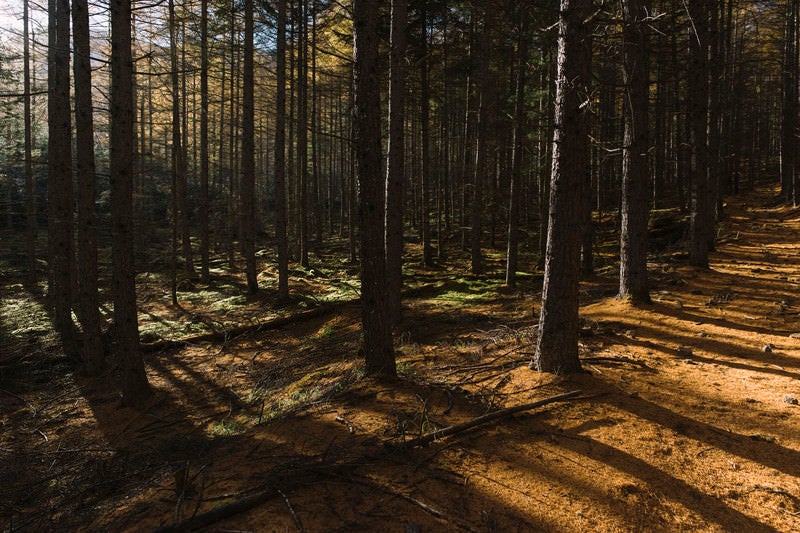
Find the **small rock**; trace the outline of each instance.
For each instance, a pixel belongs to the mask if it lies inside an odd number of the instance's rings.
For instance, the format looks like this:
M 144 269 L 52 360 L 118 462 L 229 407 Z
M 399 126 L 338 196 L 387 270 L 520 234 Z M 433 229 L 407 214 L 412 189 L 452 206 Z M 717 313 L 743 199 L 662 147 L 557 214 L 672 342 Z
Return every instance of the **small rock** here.
M 800 332 L 796 332 L 798 333 L 793 333 L 789 335 L 790 338 L 799 339 L 800 339 Z
M 783 402 L 790 405 L 796 405 L 800 404 L 800 402 L 796 397 L 789 395 L 785 395 L 783 399 Z
M 677 355 L 685 357 L 694 355 L 693 354 L 693 350 L 689 347 L 682 346 L 677 349 Z
M 683 359 L 680 361 L 686 364 L 695 365 L 698 363 L 690 359 Z
M 766 353 L 770 353 L 773 351 L 774 345 L 770 344 L 766 345 L 764 345 L 761 350 Z

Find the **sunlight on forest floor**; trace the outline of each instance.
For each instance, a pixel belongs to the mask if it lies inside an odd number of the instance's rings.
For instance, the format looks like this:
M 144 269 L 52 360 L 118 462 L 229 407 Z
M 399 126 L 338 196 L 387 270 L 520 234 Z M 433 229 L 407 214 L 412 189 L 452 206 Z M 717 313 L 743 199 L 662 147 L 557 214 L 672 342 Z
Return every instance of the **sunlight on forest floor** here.
M 257 494 L 263 499 L 257 507 L 213 525 L 226 530 L 403 531 L 410 525 L 429 531 L 460 528 L 470 531 L 800 531 L 800 269 L 800 211 L 770 206 L 776 191 L 764 188 L 744 199 L 731 199 L 709 271 L 690 268 L 677 255 L 664 254 L 651 264 L 653 305 L 636 308 L 612 297 L 617 283 L 611 268 L 582 283 L 581 355 L 587 374 L 564 377 L 537 374 L 527 367 L 533 349 L 541 276 L 525 276 L 519 290 L 504 289 L 498 279 L 475 280 L 452 270 L 415 270 L 403 324 L 396 337 L 400 381 L 390 384 L 363 379 L 358 306 L 353 304 L 352 267 L 294 274 L 295 292 L 319 295 L 316 303 L 299 298 L 294 307 L 273 311 L 269 297 L 247 301 L 237 294 L 238 279 L 219 279 L 213 287 L 181 292 L 182 314 L 171 308 L 159 277 L 143 281 L 143 332 L 152 334 L 150 341 L 210 331 L 287 315 L 331 299 L 342 303 L 325 314 L 221 340 L 190 341 L 149 354 L 145 362 L 158 399 L 142 414 L 121 407 L 111 380 L 70 382 L 64 364 L 52 368 L 54 341 L 41 326 L 41 310 L 20 303 L 21 288 L 4 277 L 1 337 L 12 340 L 0 361 L 0 480 L 0 523 L 6 529 L 148 530 Z M 464 422 L 488 412 L 576 389 L 583 396 L 413 449 L 403 448 L 401 443 L 430 430 Z M 34 382 L 10 371 L 23 363 L 49 372 L 50 381 Z M 204 325 L 187 328 L 187 319 Z

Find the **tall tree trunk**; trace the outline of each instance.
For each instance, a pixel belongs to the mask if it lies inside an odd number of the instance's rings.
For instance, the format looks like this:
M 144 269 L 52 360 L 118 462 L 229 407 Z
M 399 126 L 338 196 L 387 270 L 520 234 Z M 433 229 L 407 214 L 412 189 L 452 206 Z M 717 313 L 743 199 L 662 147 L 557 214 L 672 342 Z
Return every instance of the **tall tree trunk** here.
M 542 270 L 545 265 L 545 259 L 547 255 L 547 242 L 550 202 L 550 181 L 552 170 L 552 151 L 553 143 L 548 138 L 548 134 L 553 125 L 553 116 L 556 84 L 554 82 L 557 64 L 549 50 L 545 49 L 543 53 L 543 66 L 540 81 L 540 88 L 542 96 L 540 98 L 540 148 L 539 159 L 540 163 L 539 184 L 539 251 L 540 255 L 538 265 Z
M 72 0 L 74 56 L 75 117 L 76 127 L 76 165 L 78 185 L 78 259 L 80 315 L 83 335 L 83 356 L 85 368 L 88 374 L 97 376 L 104 368 L 104 354 L 101 336 L 98 287 L 98 266 L 96 217 L 95 212 L 95 165 L 91 67 L 88 4 L 86 0 Z
M 585 104 L 591 81 L 585 77 L 591 61 L 590 33 L 586 21 L 591 8 L 591 0 L 561 0 L 560 9 L 553 147 L 547 247 L 541 313 L 539 323 L 539 335 L 532 367 L 543 372 L 575 372 L 581 369 L 578 353 L 578 286 L 581 228 L 576 222 L 581 216 L 589 155 L 588 132 L 588 118 L 589 106 Z
M 517 43 L 515 99 L 514 112 L 513 150 L 511 168 L 511 179 L 509 189 L 509 200 L 506 271 L 505 284 L 513 288 L 516 284 L 516 274 L 518 267 L 519 224 L 521 173 L 523 140 L 526 134 L 525 122 L 525 81 L 527 54 L 527 20 L 523 17 L 518 28 L 519 33 Z
M 36 186 L 33 168 L 32 147 L 32 127 L 31 110 L 32 106 L 31 83 L 31 71 L 30 64 L 31 60 L 29 30 L 30 19 L 29 12 L 29 0 L 23 0 L 23 72 L 24 140 L 24 158 L 26 217 L 26 229 L 25 234 L 28 272 L 27 273 L 27 280 L 31 285 L 36 281 L 37 262 L 36 264 L 38 231 L 36 200 Z
M 276 98 L 275 139 L 275 192 L 276 214 L 276 232 L 278 263 L 278 300 L 285 300 L 288 296 L 288 247 L 287 226 L 288 220 L 286 190 L 286 130 L 285 126 L 286 116 L 286 0 L 277 0 L 277 54 L 276 75 L 277 79 Z
M 798 155 L 796 134 L 798 126 L 798 76 L 799 72 L 797 43 L 798 39 L 798 0 L 788 0 L 786 4 L 785 30 L 784 35 L 783 92 L 783 107 L 781 149 L 781 193 L 787 201 L 791 201 L 795 198 L 794 187 L 798 172 Z
M 297 149 L 299 182 L 299 193 L 298 204 L 300 263 L 305 268 L 309 268 L 309 219 L 308 215 L 309 199 L 308 189 L 309 181 L 308 148 L 308 63 L 307 59 L 308 53 L 307 28 L 308 0 L 301 0 L 299 8 L 301 16 L 298 25 L 298 59 L 297 63 L 298 85 Z
M 423 20 L 422 39 L 422 52 L 423 56 L 420 65 L 420 82 L 421 86 L 420 95 L 420 128 L 421 158 L 420 189 L 421 196 L 420 209 L 420 234 L 423 251 L 423 266 L 433 266 L 433 258 L 431 240 L 430 207 L 431 172 L 430 149 L 430 100 L 429 63 L 427 12 L 421 14 Z
M 241 217 L 241 228 L 242 250 L 246 265 L 247 292 L 252 295 L 258 291 L 255 251 L 255 142 L 254 112 L 254 9 L 253 0 L 245 0 L 244 4 L 245 18 L 244 41 L 242 111 L 242 154 L 240 195 L 242 212 Z
M 689 13 L 691 18 L 689 37 L 688 107 L 693 153 L 692 168 L 690 233 L 689 260 L 692 265 L 704 268 L 708 268 L 708 260 L 710 239 L 713 235 L 713 206 L 709 184 L 708 145 L 707 125 L 708 119 L 708 90 L 709 86 L 708 75 L 708 6 L 706 0 L 689 0 Z
M 180 87 L 180 76 L 178 58 L 178 25 L 175 13 L 174 0 L 169 0 L 170 52 L 172 91 L 172 172 L 175 185 L 176 211 L 173 215 L 175 219 L 176 229 L 181 241 L 185 272 L 190 278 L 194 273 L 193 259 L 189 231 L 188 217 L 187 178 L 186 156 L 184 149 L 181 113 L 181 109 L 185 94 L 181 94 Z
M 380 96 L 379 88 L 377 23 L 378 19 L 378 0 L 353 0 L 354 46 L 354 115 L 356 160 L 359 189 L 359 225 L 361 245 L 361 292 L 363 335 L 363 350 L 366 362 L 366 373 L 384 377 L 396 377 L 396 366 L 392 343 L 391 322 L 385 295 L 386 274 L 384 250 L 384 192 L 381 176 Z
M 69 59 L 70 45 L 70 21 L 69 0 L 49 0 L 50 17 L 48 65 L 48 127 L 49 131 L 48 154 L 48 244 L 50 261 L 48 295 L 54 308 L 54 324 L 63 341 L 65 349 L 71 354 L 76 353 L 71 307 L 73 292 L 73 192 L 72 169 L 72 138 Z
M 208 0 L 201 0 L 201 43 L 200 89 L 201 97 L 200 122 L 200 185 L 201 189 L 200 196 L 200 243 L 201 265 L 201 282 L 205 284 L 210 283 L 210 258 L 209 211 L 210 207 L 209 200 L 209 149 L 208 126 L 209 97 L 208 76 L 209 63 L 208 54 Z
M 110 169 L 112 215 L 112 289 L 114 309 L 114 347 L 121 366 L 123 404 L 134 407 L 143 407 L 152 394 L 146 375 L 139 346 L 133 238 L 132 188 L 133 184 L 133 103 L 132 99 L 133 65 L 131 46 L 131 3 L 126 0 L 110 0 L 111 29 Z
M 646 0 L 622 0 L 623 22 L 623 71 L 625 84 L 623 157 L 619 297 L 631 299 L 635 303 L 650 303 L 647 269 L 647 227 L 649 215 L 648 170 L 647 152 L 648 102 L 649 89 L 647 63 L 648 38 L 646 18 L 649 12 Z
M 477 72 L 478 84 L 480 88 L 474 174 L 472 186 L 471 233 L 471 270 L 474 275 L 483 274 L 483 260 L 481 247 L 482 235 L 482 222 L 484 207 L 483 189 L 485 185 L 487 172 L 489 121 L 490 114 L 489 109 L 492 89 L 488 61 L 490 55 L 491 39 L 490 8 L 483 6 L 483 26 L 479 35 L 479 48 Z
M 407 0 L 392 0 L 391 11 L 391 47 L 388 126 L 389 130 L 385 202 L 386 216 L 385 238 L 387 290 L 387 304 L 393 325 L 397 324 L 401 316 L 404 189 L 405 179 L 405 152 L 404 131 L 406 90 L 405 75 L 406 32 L 407 24 Z

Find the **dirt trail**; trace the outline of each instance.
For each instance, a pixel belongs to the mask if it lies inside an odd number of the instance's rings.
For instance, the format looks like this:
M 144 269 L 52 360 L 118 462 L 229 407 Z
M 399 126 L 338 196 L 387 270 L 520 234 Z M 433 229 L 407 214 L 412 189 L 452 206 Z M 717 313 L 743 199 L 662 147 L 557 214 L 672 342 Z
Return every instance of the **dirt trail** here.
M 214 525 L 211 530 L 279 531 L 800 531 L 800 340 L 800 211 L 771 205 L 776 191 L 766 188 L 730 202 L 709 271 L 690 268 L 677 256 L 651 265 L 654 304 L 637 309 L 617 300 L 591 296 L 613 292 L 614 276 L 599 276 L 584 283 L 582 355 L 588 373 L 564 378 L 536 374 L 527 368 L 538 299 L 534 286 L 516 292 L 467 290 L 457 299 L 442 291 L 412 299 L 398 345 L 401 381 L 388 385 L 360 379 L 358 309 L 220 343 L 207 343 L 148 356 L 148 370 L 160 395 L 150 411 L 139 414 L 120 408 L 113 388 L 78 381 L 59 400 L 52 389 L 18 398 L 0 394 L 0 477 L 14 480 L 1 495 L 8 503 L 0 511 L 5 529 L 10 520 L 29 529 L 145 530 L 167 525 L 267 489 L 263 504 Z M 389 446 L 432 429 L 462 422 L 496 409 L 525 403 L 575 389 L 583 390 L 581 399 L 555 405 L 412 450 Z

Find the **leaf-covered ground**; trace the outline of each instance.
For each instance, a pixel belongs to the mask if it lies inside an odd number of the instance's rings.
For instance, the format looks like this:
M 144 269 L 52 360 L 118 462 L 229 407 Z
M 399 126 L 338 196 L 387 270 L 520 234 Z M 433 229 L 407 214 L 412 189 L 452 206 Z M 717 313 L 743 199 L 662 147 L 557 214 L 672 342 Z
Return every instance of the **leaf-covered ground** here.
M 653 305 L 638 308 L 614 299 L 617 272 L 610 262 L 582 284 L 581 356 L 588 373 L 565 377 L 537 374 L 528 368 L 538 313 L 541 276 L 526 276 L 513 292 L 501 286 L 499 260 L 490 281 L 464 278 L 460 269 L 413 270 L 403 325 L 396 334 L 400 381 L 386 384 L 363 378 L 352 266 L 327 256 L 322 269 L 293 272 L 294 302 L 277 310 L 271 300 L 271 270 L 262 274 L 265 296 L 251 301 L 238 296 L 240 280 L 218 276 L 214 287 L 188 287 L 180 295 L 183 310 L 171 309 L 162 278 L 142 279 L 142 330 L 150 347 L 145 359 L 157 395 L 149 409 L 139 413 L 120 406 L 113 375 L 95 382 L 74 376 L 47 324 L 45 312 L 29 290 L 10 274 L 3 274 L 0 319 L 0 526 L 5 530 L 146 530 L 172 525 L 243 500 L 249 508 L 212 522 L 213 531 L 799 531 L 800 519 L 800 212 L 774 204 L 775 190 L 765 188 L 730 201 L 708 272 L 687 267 L 682 254 L 663 250 L 651 264 Z M 414 448 L 402 444 L 425 432 L 463 422 L 501 408 L 525 403 L 578 389 L 580 396 Z M 275 319 L 322 307 L 324 311 L 270 324 Z M 225 336 L 224 331 L 249 324 L 258 327 Z M 177 345 L 156 344 L 177 337 L 188 341 Z

